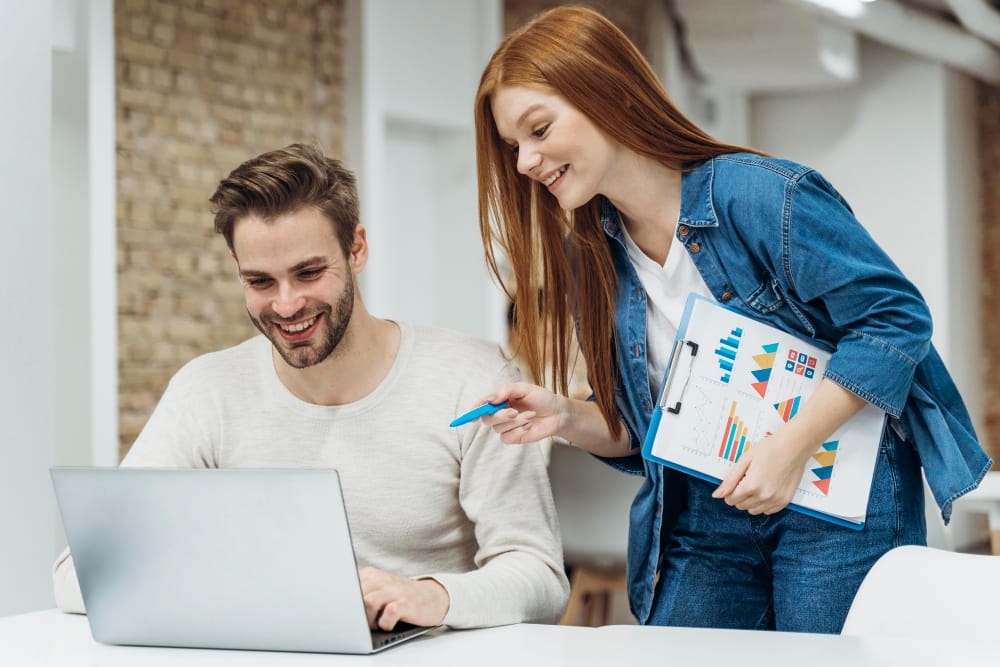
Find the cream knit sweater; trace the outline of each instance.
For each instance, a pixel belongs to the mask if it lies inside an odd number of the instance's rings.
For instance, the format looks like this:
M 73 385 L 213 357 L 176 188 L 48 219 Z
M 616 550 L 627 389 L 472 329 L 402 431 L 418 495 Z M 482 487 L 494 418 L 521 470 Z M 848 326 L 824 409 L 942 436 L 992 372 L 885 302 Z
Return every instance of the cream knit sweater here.
M 358 561 L 404 577 L 433 577 L 447 589 L 452 600 L 444 624 L 458 628 L 558 620 L 568 597 L 557 522 L 545 466 L 538 445 L 504 445 L 491 430 L 476 422 L 452 430 L 447 424 L 500 383 L 517 380 L 517 372 L 501 358 L 497 346 L 452 332 L 401 323 L 400 349 L 390 372 L 371 394 L 352 404 L 322 407 L 298 400 L 280 383 L 273 366 L 270 341 L 260 335 L 232 348 L 198 357 L 175 374 L 149 421 L 124 460 L 122 466 L 336 468 L 339 472 Z M 57 604 L 66 611 L 84 611 L 70 556 L 65 552 L 53 568 Z

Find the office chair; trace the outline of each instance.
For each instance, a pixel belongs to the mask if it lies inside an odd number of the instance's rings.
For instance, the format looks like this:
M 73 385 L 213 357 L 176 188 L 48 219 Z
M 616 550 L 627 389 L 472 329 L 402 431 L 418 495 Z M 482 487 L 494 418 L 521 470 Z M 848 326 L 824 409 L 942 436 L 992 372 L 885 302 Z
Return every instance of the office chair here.
M 611 620 L 611 608 L 613 595 L 626 595 L 626 556 L 630 505 L 643 478 L 622 473 L 600 462 L 584 451 L 565 444 L 553 444 L 550 454 L 549 472 L 554 500 L 561 528 L 565 562 L 570 569 L 570 599 L 561 623 L 565 625 L 607 625 Z
M 850 608 L 842 633 L 846 635 L 886 635 L 916 638 L 992 638 L 1000 616 L 1000 557 L 995 556 L 960 553 L 919 546 L 902 546 L 889 551 L 878 560 L 863 581 Z

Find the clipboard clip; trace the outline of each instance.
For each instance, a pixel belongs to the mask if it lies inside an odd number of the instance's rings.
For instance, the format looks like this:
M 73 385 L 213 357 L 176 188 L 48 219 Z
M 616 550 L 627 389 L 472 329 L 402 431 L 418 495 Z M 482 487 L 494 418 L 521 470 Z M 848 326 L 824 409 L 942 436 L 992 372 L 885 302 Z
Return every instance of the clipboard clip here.
M 659 403 L 661 408 L 672 414 L 679 414 L 682 404 L 680 400 L 676 400 L 673 406 L 667 405 L 671 392 L 670 391 L 676 376 L 677 370 L 680 365 L 679 361 L 686 345 L 690 350 L 689 358 L 692 359 L 696 356 L 699 348 L 698 344 L 689 340 L 677 340 L 675 342 L 670 364 L 661 394 Z M 686 388 L 687 380 L 690 376 L 690 367 L 686 378 L 684 387 Z M 681 396 L 684 393 L 682 387 Z

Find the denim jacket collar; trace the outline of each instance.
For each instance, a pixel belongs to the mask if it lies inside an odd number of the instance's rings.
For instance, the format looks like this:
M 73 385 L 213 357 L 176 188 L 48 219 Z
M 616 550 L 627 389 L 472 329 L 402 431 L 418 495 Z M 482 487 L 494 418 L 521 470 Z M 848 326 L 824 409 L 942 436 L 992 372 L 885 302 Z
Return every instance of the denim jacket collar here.
M 689 171 L 685 172 L 682 179 L 681 203 L 679 220 L 680 224 L 696 227 L 715 227 L 719 225 L 712 199 L 713 195 L 714 160 L 706 160 Z
M 714 176 L 714 160 L 706 160 L 689 170 L 684 172 L 682 180 L 680 214 L 678 220 L 680 224 L 696 227 L 718 227 L 718 221 L 712 200 L 712 184 Z M 607 197 L 601 196 L 601 210 L 600 217 L 602 226 L 606 235 L 624 244 L 621 228 L 621 217 L 617 209 Z

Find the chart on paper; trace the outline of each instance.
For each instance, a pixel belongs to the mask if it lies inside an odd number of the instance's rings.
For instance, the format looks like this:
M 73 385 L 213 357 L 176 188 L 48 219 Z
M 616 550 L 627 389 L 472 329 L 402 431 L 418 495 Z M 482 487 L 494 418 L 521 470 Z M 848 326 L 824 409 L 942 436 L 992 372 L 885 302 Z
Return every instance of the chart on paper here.
M 688 304 L 673 356 L 668 373 L 661 392 L 661 406 L 654 416 L 654 426 L 643 447 L 644 456 L 709 479 L 721 479 L 739 461 L 798 415 L 822 381 L 829 354 L 817 347 L 705 299 L 691 299 Z M 817 447 L 804 466 L 801 481 L 793 501 L 826 513 L 863 516 L 885 414 L 869 405 Z

